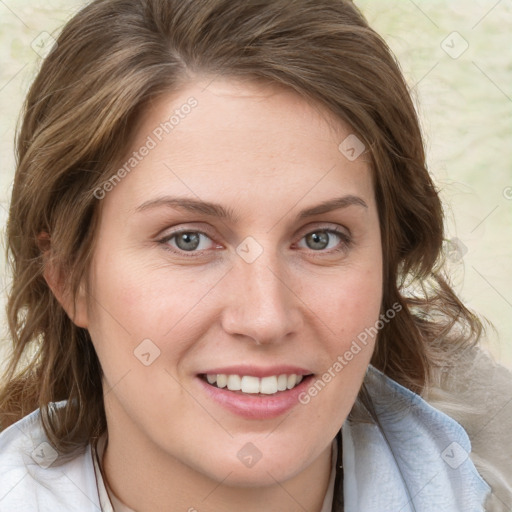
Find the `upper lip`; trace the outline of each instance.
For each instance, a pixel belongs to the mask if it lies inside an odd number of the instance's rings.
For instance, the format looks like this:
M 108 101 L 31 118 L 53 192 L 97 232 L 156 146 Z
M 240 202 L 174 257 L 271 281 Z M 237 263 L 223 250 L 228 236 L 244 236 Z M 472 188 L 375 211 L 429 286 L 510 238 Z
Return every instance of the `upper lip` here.
M 265 367 L 250 365 L 236 365 L 238 366 L 221 367 L 217 367 L 200 372 L 200 374 L 222 374 L 231 375 L 252 376 L 260 378 L 271 376 L 278 376 L 284 374 L 289 375 L 293 374 L 302 375 L 310 375 L 312 372 L 304 368 L 290 365 L 277 365 L 269 367 Z

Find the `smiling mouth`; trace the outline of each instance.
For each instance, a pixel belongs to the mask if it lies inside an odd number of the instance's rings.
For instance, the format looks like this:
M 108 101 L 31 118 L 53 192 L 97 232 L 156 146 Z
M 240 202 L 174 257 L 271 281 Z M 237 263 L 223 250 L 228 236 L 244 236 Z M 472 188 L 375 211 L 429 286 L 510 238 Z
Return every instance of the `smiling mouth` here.
M 258 396 L 271 396 L 281 392 L 287 391 L 292 389 L 299 385 L 303 380 L 312 376 L 310 375 L 284 374 L 264 377 L 260 378 L 248 375 L 226 374 L 201 374 L 199 377 L 213 387 L 243 394 Z

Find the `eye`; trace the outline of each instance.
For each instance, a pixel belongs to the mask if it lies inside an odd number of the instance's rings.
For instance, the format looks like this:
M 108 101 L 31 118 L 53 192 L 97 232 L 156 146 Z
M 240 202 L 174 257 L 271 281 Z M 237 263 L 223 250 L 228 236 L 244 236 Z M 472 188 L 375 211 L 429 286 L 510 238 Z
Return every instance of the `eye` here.
M 351 242 L 350 236 L 346 233 L 337 229 L 326 229 L 318 229 L 307 234 L 300 240 L 305 240 L 306 247 L 316 252 L 335 252 L 347 250 Z
M 209 236 L 199 231 L 178 231 L 158 241 L 163 244 L 170 245 L 170 249 L 176 252 L 182 251 L 187 252 L 195 252 L 208 249 L 208 242 L 205 243 L 205 239 L 211 241 Z
M 179 254 L 190 253 L 186 256 L 196 257 L 201 255 L 202 251 L 210 249 L 215 245 L 211 237 L 201 231 L 189 230 L 180 230 L 172 233 L 157 241 L 161 244 L 168 250 Z M 300 240 L 305 242 L 305 246 L 299 243 L 298 247 L 309 249 L 314 252 L 327 253 L 334 253 L 347 250 L 351 243 L 351 237 L 345 232 L 337 229 L 329 228 L 320 228 L 306 234 Z M 216 245 L 217 249 L 223 246 Z

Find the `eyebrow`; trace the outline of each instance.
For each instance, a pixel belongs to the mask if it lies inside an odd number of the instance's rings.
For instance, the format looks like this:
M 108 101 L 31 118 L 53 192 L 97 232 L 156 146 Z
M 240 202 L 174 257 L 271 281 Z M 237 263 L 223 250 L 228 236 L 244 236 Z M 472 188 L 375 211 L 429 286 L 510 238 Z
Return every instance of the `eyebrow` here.
M 209 216 L 227 220 L 233 223 L 238 223 L 238 218 L 232 209 L 227 209 L 223 206 L 219 204 L 190 198 L 167 196 L 162 196 L 145 202 L 135 209 L 137 213 L 164 206 L 202 214 Z M 355 205 L 367 209 L 369 205 L 361 198 L 354 195 L 346 195 L 340 197 L 325 201 L 315 206 L 307 208 L 298 213 L 296 220 L 300 220 L 306 218 Z

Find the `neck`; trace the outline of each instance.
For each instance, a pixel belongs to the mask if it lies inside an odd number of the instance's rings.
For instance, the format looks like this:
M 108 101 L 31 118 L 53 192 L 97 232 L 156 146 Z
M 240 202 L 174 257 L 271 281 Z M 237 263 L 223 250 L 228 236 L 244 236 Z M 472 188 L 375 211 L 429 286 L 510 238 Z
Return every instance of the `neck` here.
M 129 420 L 120 423 L 109 421 L 107 414 L 108 432 L 108 441 L 103 458 L 103 470 L 109 486 L 118 499 L 130 508 L 139 512 L 169 510 L 181 510 L 191 512 L 203 512 L 230 511 L 259 512 L 263 510 L 286 510 L 292 512 L 315 511 L 320 512 L 329 483 L 331 468 L 331 445 L 304 470 L 285 481 L 273 480 L 269 485 L 254 487 L 243 487 L 230 481 L 230 474 L 225 475 L 217 480 L 199 472 L 166 453 L 153 443 Z

